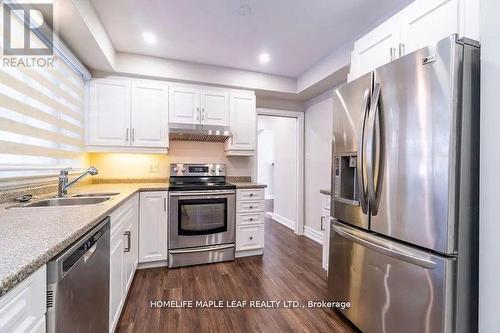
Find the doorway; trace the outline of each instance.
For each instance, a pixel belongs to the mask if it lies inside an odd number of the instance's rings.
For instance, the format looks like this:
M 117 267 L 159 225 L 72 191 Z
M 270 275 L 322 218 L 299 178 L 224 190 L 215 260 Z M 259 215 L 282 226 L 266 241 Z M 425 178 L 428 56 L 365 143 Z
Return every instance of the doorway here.
M 265 109 L 258 109 L 257 124 L 257 157 L 256 161 L 257 181 L 268 185 L 265 192 L 266 214 L 274 221 L 280 223 L 295 231 L 296 234 L 303 234 L 303 159 L 303 113 Z

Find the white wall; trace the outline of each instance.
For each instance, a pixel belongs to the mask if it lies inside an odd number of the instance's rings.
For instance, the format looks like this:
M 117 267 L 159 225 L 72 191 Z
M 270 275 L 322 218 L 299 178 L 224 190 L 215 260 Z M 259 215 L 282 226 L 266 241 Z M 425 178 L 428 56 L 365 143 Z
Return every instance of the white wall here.
M 274 148 L 274 132 L 269 129 L 259 129 L 258 132 L 258 147 L 262 147 L 262 149 L 258 149 L 258 155 L 257 178 L 259 183 L 267 184 L 265 191 L 265 199 L 273 199 L 274 170 L 275 155 Z
M 297 130 L 298 126 L 296 118 L 292 118 L 258 115 L 258 130 L 264 129 L 272 131 L 274 139 L 271 147 L 266 147 L 267 143 L 259 142 L 263 144 L 258 146 L 258 150 L 273 149 L 274 153 L 274 175 L 273 180 L 274 214 L 286 219 L 295 224 L 297 221 L 297 176 L 296 178 L 298 164 L 297 149 Z
M 500 331 L 500 317 L 498 308 L 500 303 L 500 253 L 498 245 L 500 238 L 500 214 L 498 208 L 498 192 L 500 188 L 500 150 L 498 146 L 500 122 L 500 108 L 498 102 L 498 98 L 500 82 L 500 22 L 499 18 L 500 8 L 500 0 L 482 0 L 480 12 L 481 56 L 481 124 L 480 152 L 481 156 L 480 165 L 480 231 L 479 314 L 479 331 L 486 333 Z
M 333 108 L 332 91 L 330 90 L 316 97 L 307 104 L 307 108 L 305 112 L 305 225 L 319 231 L 321 230 L 320 223 L 322 212 L 322 195 L 319 191 L 322 189 L 330 189 L 331 169 L 331 150 L 332 130 Z

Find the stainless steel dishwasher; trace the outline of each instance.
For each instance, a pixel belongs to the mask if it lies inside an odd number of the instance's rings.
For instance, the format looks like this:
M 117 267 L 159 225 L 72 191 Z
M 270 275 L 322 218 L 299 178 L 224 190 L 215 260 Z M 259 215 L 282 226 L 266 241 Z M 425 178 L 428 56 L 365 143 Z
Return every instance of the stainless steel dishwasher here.
M 109 216 L 97 226 L 53 259 L 47 265 L 47 332 L 67 333 L 65 332 L 93 333 L 108 332 L 109 328 L 109 275 L 110 233 Z

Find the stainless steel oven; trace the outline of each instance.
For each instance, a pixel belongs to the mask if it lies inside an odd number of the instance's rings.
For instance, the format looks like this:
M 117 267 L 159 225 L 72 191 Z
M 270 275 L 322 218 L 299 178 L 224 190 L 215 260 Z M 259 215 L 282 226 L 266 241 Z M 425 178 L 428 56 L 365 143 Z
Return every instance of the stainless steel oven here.
M 183 170 L 175 172 L 176 176 L 171 177 L 171 188 L 169 194 L 169 267 L 175 267 L 230 260 L 234 259 L 235 243 L 235 192 L 234 185 L 225 183 L 225 177 L 220 175 L 214 176 L 206 176 L 186 175 L 178 174 Z M 186 173 L 190 170 L 200 170 L 201 166 L 195 166 L 189 165 L 184 168 Z M 210 173 L 211 168 L 207 167 Z

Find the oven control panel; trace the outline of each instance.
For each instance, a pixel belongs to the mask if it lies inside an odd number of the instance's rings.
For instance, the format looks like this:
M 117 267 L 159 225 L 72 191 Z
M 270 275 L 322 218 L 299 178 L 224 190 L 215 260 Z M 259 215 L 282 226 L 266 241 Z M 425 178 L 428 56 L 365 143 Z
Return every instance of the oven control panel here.
M 174 163 L 170 165 L 170 176 L 225 176 L 226 172 L 225 164 L 196 164 L 178 163 Z

